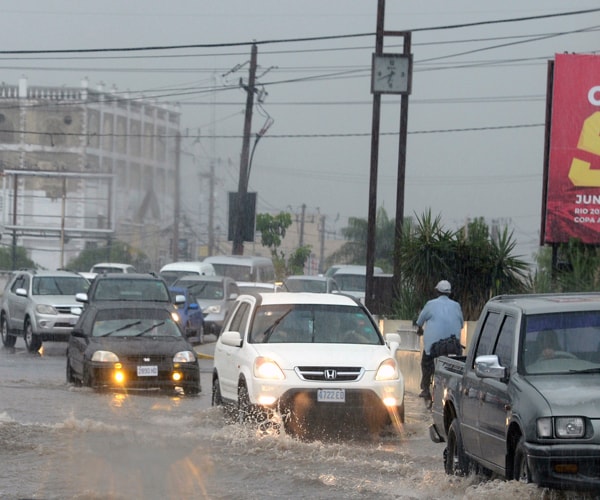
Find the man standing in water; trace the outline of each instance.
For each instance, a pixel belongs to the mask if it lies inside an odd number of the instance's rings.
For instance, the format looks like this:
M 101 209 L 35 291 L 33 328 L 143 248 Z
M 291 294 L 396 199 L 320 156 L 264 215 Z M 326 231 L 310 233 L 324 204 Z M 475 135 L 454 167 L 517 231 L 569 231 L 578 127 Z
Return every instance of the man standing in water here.
M 441 280 L 436 286 L 437 298 L 428 301 L 425 305 L 415 323 L 418 328 L 418 333 L 423 335 L 424 347 L 422 354 L 421 364 L 422 376 L 420 397 L 424 398 L 426 405 L 431 407 L 431 395 L 430 388 L 434 372 L 434 361 L 437 356 L 451 354 L 461 354 L 460 335 L 464 322 L 460 304 L 449 297 L 451 293 L 451 284 L 445 280 Z

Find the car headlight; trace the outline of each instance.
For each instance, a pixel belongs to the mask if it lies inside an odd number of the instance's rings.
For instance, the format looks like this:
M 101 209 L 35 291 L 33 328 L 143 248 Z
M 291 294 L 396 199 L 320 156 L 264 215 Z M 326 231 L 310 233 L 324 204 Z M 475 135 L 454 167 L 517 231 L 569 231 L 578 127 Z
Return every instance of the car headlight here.
M 388 358 L 381 363 L 378 368 L 375 375 L 375 380 L 381 381 L 390 380 L 397 380 L 399 377 L 399 371 L 396 362 L 392 358 Z
M 171 316 L 174 322 L 179 323 L 181 321 L 181 317 L 180 316 L 177 312 L 173 311 L 172 313 L 171 311 Z
M 578 438 L 584 437 L 586 430 L 584 418 L 580 417 L 545 417 L 537 419 L 537 433 L 539 438 L 550 438 L 554 437 L 563 439 Z
M 108 362 L 110 363 L 119 362 L 119 357 L 114 353 L 109 351 L 99 350 L 94 352 L 92 356 L 92 361 L 97 362 Z
M 178 363 L 184 363 L 195 362 L 196 358 L 195 354 L 191 351 L 181 351 L 177 353 L 176 353 L 173 358 L 173 362 Z
M 254 362 L 253 370 L 254 376 L 261 379 L 280 380 L 284 380 L 285 376 L 283 372 L 276 362 L 268 358 L 260 356 L 256 358 Z
M 36 312 L 40 314 L 46 314 L 57 315 L 58 313 L 56 309 L 52 306 L 51 305 L 39 304 L 40 305 L 36 305 Z
M 207 307 L 203 310 L 204 315 L 205 314 L 216 314 L 220 313 L 221 307 L 220 305 L 211 305 Z

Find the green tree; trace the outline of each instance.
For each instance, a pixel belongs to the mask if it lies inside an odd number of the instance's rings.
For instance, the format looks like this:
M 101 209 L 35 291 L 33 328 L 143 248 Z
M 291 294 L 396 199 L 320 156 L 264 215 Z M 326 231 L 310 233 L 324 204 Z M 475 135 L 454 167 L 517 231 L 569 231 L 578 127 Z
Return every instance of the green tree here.
M 15 261 L 13 266 L 13 247 L 4 247 L 0 248 L 0 269 L 9 270 L 25 268 L 31 268 L 29 269 L 37 268 L 37 265 L 27 255 L 26 249 L 18 245 L 15 249 Z
M 333 253 L 327 260 L 327 265 L 340 264 L 352 264 L 365 265 L 366 261 L 366 243 L 368 235 L 368 221 L 364 219 L 352 217 L 348 219 L 348 226 L 342 229 L 342 234 L 347 241 L 342 245 L 338 251 Z M 395 233 L 395 224 L 394 219 L 389 218 L 385 210 L 382 206 L 377 212 L 376 221 L 375 240 L 375 265 L 380 267 L 386 272 L 391 272 L 393 268 L 393 261 Z
M 287 230 L 292 224 L 291 214 L 283 211 L 276 215 L 265 214 L 257 214 L 256 221 L 256 228 L 261 234 L 261 244 L 265 247 L 269 248 L 275 269 L 277 279 L 282 280 L 287 276 L 293 274 L 302 274 L 305 263 L 311 252 L 311 247 L 307 245 L 299 247 L 287 257 L 284 252 L 279 249 L 284 238 Z
M 67 265 L 67 268 L 79 272 L 86 272 L 90 270 L 92 266 L 99 262 L 116 262 L 133 265 L 139 271 L 147 271 L 150 267 L 149 260 L 145 253 L 121 241 L 115 241 L 108 247 L 102 247 L 85 249 L 74 259 L 70 260 Z

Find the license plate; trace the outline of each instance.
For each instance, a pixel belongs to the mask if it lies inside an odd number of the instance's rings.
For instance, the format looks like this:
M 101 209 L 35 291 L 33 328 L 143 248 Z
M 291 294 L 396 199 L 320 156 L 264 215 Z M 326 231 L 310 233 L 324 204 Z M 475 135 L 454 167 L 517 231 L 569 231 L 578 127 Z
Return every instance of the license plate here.
M 137 366 L 137 374 L 139 377 L 150 376 L 158 376 L 158 367 L 154 365 L 144 365 L 140 366 Z
M 317 396 L 317 402 L 322 402 L 345 403 L 345 389 L 318 389 Z

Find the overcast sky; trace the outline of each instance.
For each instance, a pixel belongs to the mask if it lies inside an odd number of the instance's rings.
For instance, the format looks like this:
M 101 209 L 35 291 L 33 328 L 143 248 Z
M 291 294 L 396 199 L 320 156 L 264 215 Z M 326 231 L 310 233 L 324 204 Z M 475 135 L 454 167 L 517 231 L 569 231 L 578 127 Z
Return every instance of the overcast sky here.
M 1 2 L 0 27 L 2 81 L 13 85 L 24 75 L 31 85 L 78 86 L 85 76 L 92 86 L 116 87 L 118 91 L 181 104 L 183 126 L 191 138 L 183 140 L 184 161 L 198 170 L 185 183 L 206 191 L 205 174 L 212 159 L 217 167 L 219 201 L 237 188 L 246 95 L 238 80 L 247 80 L 251 42 L 258 42 L 258 87 L 264 91 L 262 104 L 254 109 L 253 132 L 258 132 L 270 117 L 274 122 L 256 148 L 250 175 L 250 190 L 258 192 L 258 212 L 299 211 L 304 203 L 307 212 L 325 215 L 328 231 L 339 231 L 350 217 L 367 218 L 371 138 L 372 96 L 370 92 L 370 65 L 375 43 L 377 0 L 212 0 L 127 0 L 30 0 L 23 2 Z M 519 253 L 529 259 L 538 248 L 541 205 L 547 63 L 557 52 L 599 53 L 600 11 L 569 16 L 569 12 L 600 8 L 595 0 L 558 1 L 554 0 L 507 1 L 386 0 L 385 29 L 411 31 L 414 62 L 412 94 L 409 99 L 405 215 L 420 215 L 427 209 L 440 216 L 448 228 L 456 228 L 472 217 L 500 220 L 514 230 Z M 395 216 L 400 102 L 397 96 L 383 96 L 377 204 Z M 206 203 L 203 199 L 187 203 L 182 209 L 201 226 L 206 225 Z M 83 49 L 170 47 L 187 45 L 192 48 L 88 53 L 74 52 Z M 73 50 L 62 54 L 7 55 L 6 50 Z M 402 38 L 385 37 L 384 52 L 402 52 Z M 217 223 L 226 228 L 226 211 L 220 209 Z

